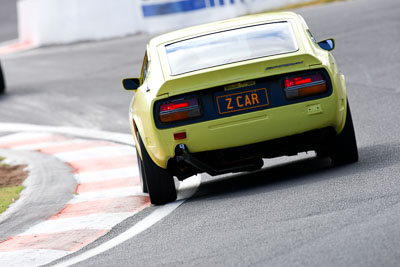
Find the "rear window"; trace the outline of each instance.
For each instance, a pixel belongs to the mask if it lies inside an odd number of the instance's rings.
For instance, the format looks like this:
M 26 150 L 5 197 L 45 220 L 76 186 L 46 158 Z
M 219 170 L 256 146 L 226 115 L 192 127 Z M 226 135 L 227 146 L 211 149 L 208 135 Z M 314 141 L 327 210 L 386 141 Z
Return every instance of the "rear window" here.
M 287 22 L 277 22 L 246 27 L 220 32 L 214 33 L 177 42 L 165 46 L 167 56 L 170 68 L 171 75 L 177 75 L 193 71 L 212 67 L 257 58 L 298 51 L 298 47 L 296 43 L 291 25 Z

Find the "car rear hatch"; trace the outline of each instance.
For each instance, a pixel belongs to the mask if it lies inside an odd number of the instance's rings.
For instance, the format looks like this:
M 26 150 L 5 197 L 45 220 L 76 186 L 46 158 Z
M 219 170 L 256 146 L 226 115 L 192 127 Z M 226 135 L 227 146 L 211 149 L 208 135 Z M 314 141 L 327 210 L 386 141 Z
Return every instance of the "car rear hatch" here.
M 318 62 L 314 57 L 308 56 L 287 57 L 283 60 L 277 60 L 234 67 L 230 70 L 225 69 L 208 73 L 197 74 L 196 77 L 187 77 L 171 80 L 169 84 L 174 90 L 165 91 L 168 97 L 163 97 L 154 103 L 154 120 L 158 129 L 166 129 L 195 123 L 223 118 L 236 115 L 298 103 L 328 96 L 332 94 L 332 87 L 329 75 L 323 67 L 314 69 Z M 309 69 L 309 65 L 314 65 L 313 69 Z M 199 87 L 196 81 L 204 85 Z

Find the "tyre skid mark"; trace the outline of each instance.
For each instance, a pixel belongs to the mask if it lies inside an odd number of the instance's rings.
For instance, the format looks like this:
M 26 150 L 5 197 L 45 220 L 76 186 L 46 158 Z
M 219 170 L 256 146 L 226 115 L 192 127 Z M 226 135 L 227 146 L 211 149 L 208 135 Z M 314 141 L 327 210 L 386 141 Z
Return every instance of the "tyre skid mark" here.
M 40 234 L 22 235 L 10 238 L 3 242 L 8 246 L 0 246 L 0 252 L 4 252 L 27 249 L 37 249 L 56 250 L 60 250 L 72 252 L 78 250 L 83 247 L 87 245 L 106 233 L 107 229 L 81 229 L 77 230 L 73 230 L 62 232 Z

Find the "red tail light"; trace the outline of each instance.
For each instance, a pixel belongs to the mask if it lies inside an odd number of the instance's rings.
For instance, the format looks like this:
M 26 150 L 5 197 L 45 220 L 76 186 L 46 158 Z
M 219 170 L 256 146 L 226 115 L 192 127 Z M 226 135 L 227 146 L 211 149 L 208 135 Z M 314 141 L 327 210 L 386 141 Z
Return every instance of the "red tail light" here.
M 189 98 L 191 99 L 186 99 L 165 103 L 160 106 L 160 114 L 159 112 L 161 122 L 165 123 L 198 117 L 201 115 L 201 111 L 198 99 L 196 98 Z
M 184 102 L 182 103 L 173 103 L 163 104 L 160 108 L 160 112 L 164 112 L 179 109 L 184 108 L 189 106 L 189 104 L 188 102 Z
M 317 73 L 315 74 L 302 76 L 287 78 L 284 81 L 284 90 L 286 98 L 290 100 L 293 99 L 300 98 L 317 94 L 323 93 L 327 91 L 327 86 L 325 81 L 321 74 Z

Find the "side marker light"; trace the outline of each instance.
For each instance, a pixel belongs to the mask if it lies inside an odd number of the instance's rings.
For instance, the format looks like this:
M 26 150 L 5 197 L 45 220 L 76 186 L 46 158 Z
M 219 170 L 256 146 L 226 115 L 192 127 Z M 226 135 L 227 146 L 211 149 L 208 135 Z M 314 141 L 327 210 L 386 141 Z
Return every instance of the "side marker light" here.
M 174 133 L 173 136 L 174 136 L 174 140 L 179 140 L 186 139 L 187 137 L 187 136 L 186 132 L 177 132 L 179 133 Z

